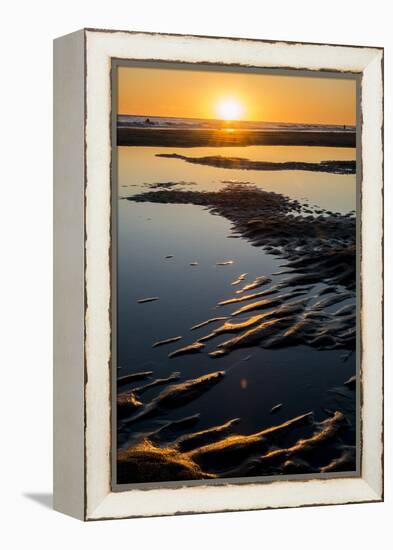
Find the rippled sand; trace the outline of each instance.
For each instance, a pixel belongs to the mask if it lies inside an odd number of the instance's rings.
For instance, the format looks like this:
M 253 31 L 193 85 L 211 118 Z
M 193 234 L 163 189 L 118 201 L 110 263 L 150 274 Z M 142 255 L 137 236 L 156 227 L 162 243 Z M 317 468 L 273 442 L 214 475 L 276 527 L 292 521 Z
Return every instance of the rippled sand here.
M 272 275 L 263 273 L 250 281 L 244 272 L 229 285 L 227 298 L 211 305 L 223 311 L 224 315 L 201 320 L 191 327 L 184 327 L 184 334 L 151 345 L 172 345 L 168 356 L 176 363 L 176 356 L 198 353 L 207 355 L 217 366 L 221 357 L 241 348 L 260 347 L 270 349 L 305 345 L 320 350 L 343 350 L 346 359 L 356 349 L 356 313 L 355 300 L 356 278 L 356 222 L 353 214 L 342 215 L 320 209 L 318 214 L 308 215 L 308 207 L 277 193 L 270 193 L 254 187 L 229 183 L 219 192 L 203 192 L 175 189 L 170 186 L 128 197 L 131 201 L 200 205 L 232 221 L 233 233 L 283 260 L 282 271 Z M 331 391 L 331 407 L 325 410 L 326 418 L 321 422 L 316 422 L 312 410 L 251 434 L 236 433 L 239 418 L 229 418 L 225 423 L 200 430 L 191 429 L 199 422 L 199 414 L 170 421 L 170 413 L 201 397 L 225 378 L 225 371 L 218 371 L 183 382 L 176 382 L 179 372 L 164 379 L 154 378 L 154 373 L 140 373 L 140 378 L 153 377 L 147 384 L 137 387 L 138 372 L 119 384 L 127 389 L 118 394 L 119 431 L 121 444 L 118 455 L 118 482 L 123 483 L 347 471 L 355 470 L 355 447 L 344 443 L 342 435 L 353 428 L 355 402 L 356 376 Z M 143 402 L 144 389 L 155 385 L 168 385 L 155 399 Z M 213 351 L 205 352 L 205 345 L 226 334 L 229 338 L 218 343 Z M 149 418 L 162 419 L 162 426 L 152 432 Z M 271 410 L 273 421 L 274 413 L 284 405 L 278 402 Z M 181 337 L 185 344 L 176 348 L 176 343 Z
M 247 435 L 236 433 L 236 427 L 240 419 L 233 418 L 224 423 L 202 430 L 190 431 L 190 427 L 198 422 L 198 415 L 173 422 L 169 421 L 161 428 L 152 432 L 145 432 L 139 427 L 139 437 L 135 443 L 120 449 L 118 453 L 118 483 L 201 479 L 303 473 L 327 472 L 337 470 L 343 471 L 353 469 L 355 448 L 340 443 L 340 434 L 348 428 L 349 422 L 341 411 L 330 412 L 325 421 L 317 422 L 311 412 L 300 415 L 278 425 Z M 144 405 L 137 401 L 136 410 L 142 409 L 124 421 L 125 426 L 133 428 L 148 417 L 163 414 L 169 410 L 180 408 L 190 401 L 196 399 L 220 381 L 225 374 L 222 370 L 204 376 L 168 387 L 150 402 Z M 131 401 L 136 400 L 137 390 L 118 396 L 118 411 L 122 412 L 127 395 Z M 349 393 L 354 389 L 343 388 Z

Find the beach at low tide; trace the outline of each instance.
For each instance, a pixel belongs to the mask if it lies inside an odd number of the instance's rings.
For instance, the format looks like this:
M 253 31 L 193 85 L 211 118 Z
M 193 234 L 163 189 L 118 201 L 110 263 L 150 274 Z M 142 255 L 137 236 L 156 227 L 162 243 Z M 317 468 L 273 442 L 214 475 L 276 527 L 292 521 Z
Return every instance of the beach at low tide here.
M 353 168 L 342 170 L 342 166 L 355 166 L 355 148 L 339 146 L 335 135 L 335 147 L 270 145 L 184 148 L 150 147 L 118 147 L 119 190 L 118 285 L 118 377 L 132 377 L 118 388 L 118 482 L 122 483 L 353 471 L 356 463 L 356 281 L 356 178 Z M 275 169 L 270 165 L 258 166 L 254 163 L 321 163 L 328 161 L 336 170 L 314 171 L 306 166 Z M 238 163 L 229 168 L 228 159 L 235 158 L 255 162 L 246 169 Z M 188 158 L 211 160 L 187 162 Z M 218 154 L 225 161 L 214 161 Z

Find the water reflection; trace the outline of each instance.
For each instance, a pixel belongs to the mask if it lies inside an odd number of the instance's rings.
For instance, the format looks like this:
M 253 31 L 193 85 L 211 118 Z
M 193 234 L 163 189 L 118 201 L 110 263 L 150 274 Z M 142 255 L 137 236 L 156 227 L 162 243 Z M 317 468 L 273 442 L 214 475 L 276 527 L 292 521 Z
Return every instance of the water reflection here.
M 119 196 L 127 196 L 144 190 L 143 184 L 155 182 L 176 182 L 183 181 L 195 183 L 198 190 L 217 190 L 223 187 L 222 181 L 248 181 L 268 191 L 275 191 L 297 199 L 304 199 L 325 209 L 345 213 L 355 208 L 356 176 L 297 171 L 267 172 L 248 170 L 238 170 L 187 164 L 178 159 L 162 158 L 155 156 L 168 152 L 199 157 L 219 154 L 223 156 L 247 158 L 251 160 L 268 160 L 272 162 L 298 161 L 317 162 L 328 160 L 355 160 L 355 148 L 311 147 L 248 146 L 250 147 L 223 147 L 219 149 L 200 147 L 190 149 L 180 148 L 148 147 L 118 147 Z
M 311 438 L 317 425 L 303 425 L 303 415 L 313 410 L 318 421 L 326 418 L 326 409 L 332 408 L 332 388 L 340 386 L 355 373 L 355 353 L 343 358 L 342 349 L 318 350 L 305 345 L 276 349 L 249 348 L 235 349 L 219 359 L 211 359 L 208 354 L 229 338 L 224 332 L 212 341 L 204 341 L 206 353 L 167 357 L 176 347 L 186 346 L 216 327 L 207 327 L 207 332 L 200 333 L 194 328 L 205 321 L 222 315 L 216 304 L 225 300 L 245 284 L 282 271 L 283 260 L 241 238 L 232 239 L 230 221 L 191 204 L 169 204 L 137 203 L 120 199 L 118 229 L 118 362 L 120 376 L 143 371 L 153 371 L 156 382 L 144 384 L 143 401 L 152 402 L 161 394 L 161 380 L 171 379 L 181 383 L 207 375 L 219 369 L 226 374 L 207 391 L 184 403 L 180 409 L 160 409 L 161 416 L 145 418 L 143 423 L 119 429 L 119 445 L 124 448 L 147 432 L 154 432 L 156 441 L 169 441 L 175 432 L 171 422 L 184 426 L 184 433 L 216 429 L 198 436 L 203 440 L 225 432 L 228 421 L 236 420 L 236 432 L 243 435 L 258 434 L 263 430 L 295 418 L 297 437 L 304 434 Z M 146 184 L 178 181 L 180 188 L 204 191 L 221 190 L 224 181 L 250 182 L 259 188 L 284 194 L 335 212 L 347 213 L 355 208 L 355 176 L 293 171 L 271 172 L 232 170 L 188 164 L 176 159 L 160 158 L 157 154 L 170 152 L 195 156 L 219 154 L 214 148 L 118 147 L 119 196 L 124 197 L 149 190 Z M 310 147 L 250 146 L 220 148 L 219 155 L 280 162 L 291 160 L 315 162 L 326 160 L 355 160 L 355 149 Z M 200 454 L 187 464 L 194 478 L 201 474 L 195 461 L 208 461 L 207 455 Z M 146 445 L 137 457 L 156 456 L 156 449 Z M 353 395 L 348 398 L 349 416 L 353 414 L 354 400 Z M 160 299 L 140 304 L 137 300 L 154 296 Z M 182 457 L 166 456 L 165 461 L 182 461 Z M 324 287 L 316 285 L 312 291 L 317 294 Z M 169 339 L 174 340 L 167 345 L 154 345 Z M 253 441 L 241 439 L 248 446 Z M 275 276 L 279 282 L 285 276 Z M 341 425 L 339 417 L 333 421 Z M 180 346 L 175 342 L 181 336 Z

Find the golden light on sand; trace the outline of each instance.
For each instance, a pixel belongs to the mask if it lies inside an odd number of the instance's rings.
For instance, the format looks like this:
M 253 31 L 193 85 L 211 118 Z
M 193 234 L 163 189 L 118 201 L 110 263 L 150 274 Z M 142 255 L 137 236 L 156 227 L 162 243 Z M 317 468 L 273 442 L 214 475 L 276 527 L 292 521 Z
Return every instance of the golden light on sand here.
M 216 111 L 219 118 L 225 120 L 229 121 L 238 120 L 244 112 L 244 108 L 242 104 L 238 100 L 234 98 L 222 98 L 218 103 L 216 107 Z

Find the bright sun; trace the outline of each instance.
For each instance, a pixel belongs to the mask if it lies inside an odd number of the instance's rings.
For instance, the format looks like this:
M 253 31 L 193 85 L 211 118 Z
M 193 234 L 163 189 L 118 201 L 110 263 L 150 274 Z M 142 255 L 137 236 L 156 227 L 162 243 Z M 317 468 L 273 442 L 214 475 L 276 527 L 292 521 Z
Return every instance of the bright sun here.
M 222 98 L 218 103 L 216 108 L 219 118 L 229 121 L 235 120 L 239 119 L 242 114 L 244 110 L 240 102 L 233 98 Z

